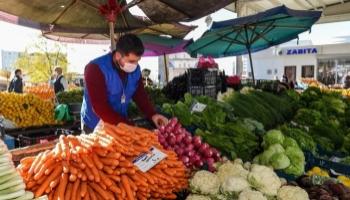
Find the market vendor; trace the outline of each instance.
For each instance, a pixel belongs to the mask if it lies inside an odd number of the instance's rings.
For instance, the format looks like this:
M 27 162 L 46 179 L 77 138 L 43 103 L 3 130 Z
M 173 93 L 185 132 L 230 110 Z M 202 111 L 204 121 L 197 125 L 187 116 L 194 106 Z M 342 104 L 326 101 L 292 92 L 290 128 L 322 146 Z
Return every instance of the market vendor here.
M 141 40 L 136 36 L 132 34 L 127 34 L 119 38 L 116 46 L 116 50 L 93 60 L 86 66 L 84 74 L 85 82 L 84 95 L 81 113 L 82 128 L 85 133 L 91 133 L 101 119 L 105 122 L 112 124 L 125 123 L 130 123 L 127 112 L 129 104 L 133 100 L 148 119 L 152 120 L 157 127 L 167 123 L 168 120 L 163 115 L 157 114 L 145 91 L 141 75 L 141 71 L 138 63 L 144 51 L 144 47 Z

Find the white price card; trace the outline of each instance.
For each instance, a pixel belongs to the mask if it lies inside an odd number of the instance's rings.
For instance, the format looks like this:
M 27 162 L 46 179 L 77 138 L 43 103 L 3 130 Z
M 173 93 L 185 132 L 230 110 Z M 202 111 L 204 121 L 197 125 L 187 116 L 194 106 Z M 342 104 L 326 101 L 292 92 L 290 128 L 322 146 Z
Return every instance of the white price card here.
M 151 169 L 152 168 L 165 158 L 167 157 L 167 155 L 158 149 L 152 146 L 148 153 L 144 153 L 139 156 L 133 161 L 134 165 L 138 167 L 140 171 L 144 172 L 144 173 Z
M 191 108 L 191 113 L 196 112 L 203 112 L 207 106 L 207 105 L 197 102 L 198 103 L 194 103 Z

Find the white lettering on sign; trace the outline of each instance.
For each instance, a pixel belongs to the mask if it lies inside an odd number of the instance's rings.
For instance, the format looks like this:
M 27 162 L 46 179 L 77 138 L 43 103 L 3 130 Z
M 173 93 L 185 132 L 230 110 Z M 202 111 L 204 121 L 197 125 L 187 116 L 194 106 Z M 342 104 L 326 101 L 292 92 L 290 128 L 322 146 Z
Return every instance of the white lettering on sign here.
M 286 55 L 298 55 L 313 54 L 317 54 L 318 52 L 317 48 L 303 48 L 301 49 L 287 49 L 286 51 Z

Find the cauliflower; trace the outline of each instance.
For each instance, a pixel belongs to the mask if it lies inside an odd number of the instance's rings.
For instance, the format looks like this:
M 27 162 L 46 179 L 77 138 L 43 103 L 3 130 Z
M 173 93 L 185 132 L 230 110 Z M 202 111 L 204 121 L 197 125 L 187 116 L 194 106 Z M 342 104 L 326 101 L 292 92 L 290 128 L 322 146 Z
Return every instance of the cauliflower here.
M 309 200 L 309 197 L 307 192 L 301 188 L 296 186 L 282 186 L 278 191 L 277 199 L 280 200 Z
M 224 193 L 238 193 L 248 188 L 250 188 L 250 186 L 248 182 L 245 178 L 239 177 L 228 177 L 225 182 L 221 185 L 221 191 Z
M 248 189 L 244 190 L 244 191 L 240 193 L 238 200 L 267 200 L 267 199 L 262 193 L 258 191 L 254 191 L 249 189 Z
M 219 177 L 220 181 L 220 183 L 224 183 L 228 177 L 237 176 L 245 178 L 247 178 L 249 171 L 243 168 L 242 164 L 237 163 L 239 162 L 234 163 L 227 161 L 229 162 L 226 162 L 220 166 L 218 167 L 217 176 Z
M 211 198 L 206 196 L 198 195 L 190 194 L 192 195 L 190 195 L 185 199 L 188 200 L 211 200 Z
M 220 184 L 219 178 L 214 174 L 210 172 L 203 170 L 196 172 L 194 176 L 190 181 L 190 185 L 194 191 L 196 191 L 202 194 L 210 194 L 214 195 L 218 193 L 219 192 Z
M 251 185 L 253 187 L 259 191 L 269 196 L 276 196 L 279 188 L 281 187 L 281 182 L 279 178 L 274 171 L 270 168 L 265 166 L 253 164 L 252 167 L 251 171 L 248 176 L 248 181 Z
M 246 170 L 250 170 L 251 164 L 251 162 L 245 162 L 243 166 Z

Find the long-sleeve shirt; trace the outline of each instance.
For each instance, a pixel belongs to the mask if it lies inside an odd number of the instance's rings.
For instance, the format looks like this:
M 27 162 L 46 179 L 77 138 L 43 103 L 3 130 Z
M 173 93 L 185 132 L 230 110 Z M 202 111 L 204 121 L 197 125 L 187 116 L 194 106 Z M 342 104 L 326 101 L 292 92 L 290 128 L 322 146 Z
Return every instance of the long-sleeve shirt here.
M 85 80 L 85 84 L 88 92 L 92 107 L 97 116 L 104 121 L 111 124 L 126 123 L 130 123 L 129 120 L 122 116 L 117 112 L 113 110 L 112 106 L 109 104 L 108 100 L 107 87 L 105 83 L 105 78 L 102 72 L 97 64 L 91 64 L 91 63 L 86 66 L 84 76 Z M 140 78 L 138 85 L 133 97 L 133 100 L 139 108 L 145 115 L 150 120 L 154 114 L 156 114 L 154 107 L 150 101 L 146 92 L 143 85 L 142 78 Z M 128 77 L 126 72 L 120 70 L 116 70 L 122 80 Z

